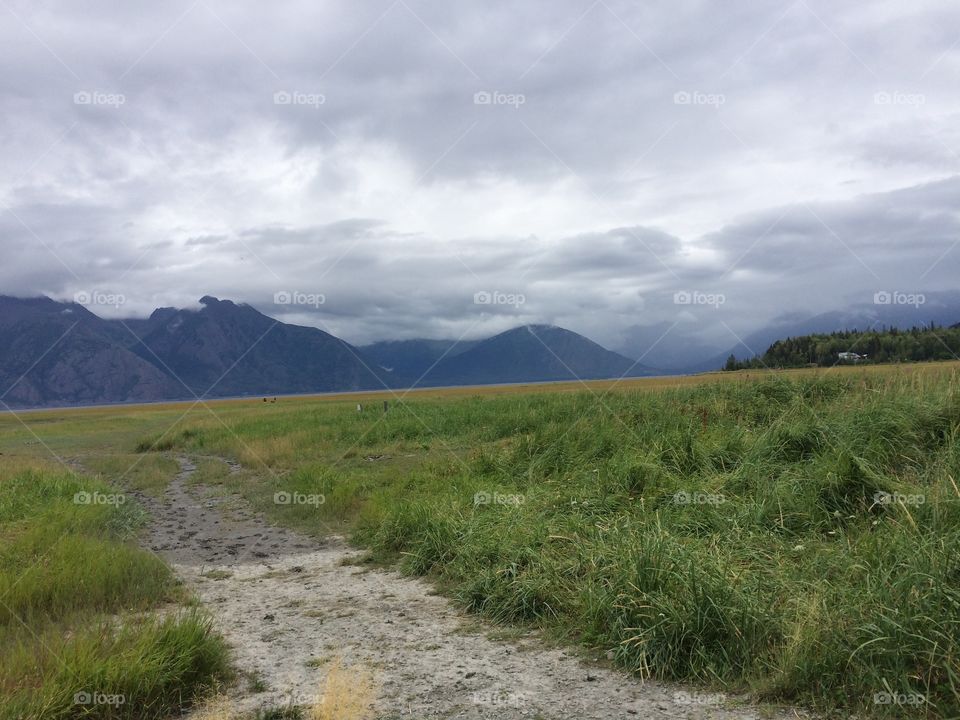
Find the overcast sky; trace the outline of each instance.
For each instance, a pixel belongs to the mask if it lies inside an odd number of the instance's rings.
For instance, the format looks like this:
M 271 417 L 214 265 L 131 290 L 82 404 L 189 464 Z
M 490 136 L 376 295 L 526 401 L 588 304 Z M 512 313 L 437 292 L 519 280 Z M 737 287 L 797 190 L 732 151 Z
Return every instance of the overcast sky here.
M 411 0 L 251 3 L 194 0 L 163 2 L 0 0 L 0 293 L 90 299 L 101 316 L 142 316 L 159 306 L 192 307 L 205 294 L 246 302 L 283 320 L 316 325 L 356 343 L 384 338 L 482 336 L 527 322 L 557 323 L 615 347 L 625 328 L 697 317 L 719 333 L 744 333 L 787 311 L 817 312 L 873 301 L 875 292 L 930 293 L 957 287 L 960 231 L 960 4 L 920 0 L 847 3 L 819 0 L 729 2 L 581 0 L 459 2 Z M 103 298 L 122 295 L 119 309 Z

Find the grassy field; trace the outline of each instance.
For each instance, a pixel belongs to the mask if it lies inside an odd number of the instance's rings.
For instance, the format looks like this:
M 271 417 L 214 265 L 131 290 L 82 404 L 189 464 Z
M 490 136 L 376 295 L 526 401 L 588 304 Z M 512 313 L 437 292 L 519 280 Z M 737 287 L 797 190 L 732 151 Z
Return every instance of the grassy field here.
M 115 488 L 32 458 L 5 458 L 0 467 L 0 719 L 49 720 L 72 718 L 166 718 L 227 675 L 226 650 L 211 632 L 207 621 L 196 610 L 175 610 L 186 601 L 165 563 L 130 542 L 144 515 Z M 170 612 L 161 620 L 149 612 L 161 606 Z
M 316 534 L 349 530 L 376 562 L 395 563 L 410 573 L 428 575 L 467 608 L 499 621 L 540 627 L 557 640 L 587 647 L 633 672 L 748 691 L 760 698 L 878 716 L 957 717 L 960 713 L 960 445 L 960 368 L 957 363 L 729 374 L 580 385 L 426 391 L 391 398 L 384 414 L 381 395 L 281 399 L 275 404 L 254 400 L 47 412 L 0 418 L 0 462 L 52 452 L 98 468 L 106 481 L 157 490 L 171 451 L 200 458 L 199 480 L 238 489 L 275 520 Z M 230 475 L 219 457 L 240 461 L 245 471 Z

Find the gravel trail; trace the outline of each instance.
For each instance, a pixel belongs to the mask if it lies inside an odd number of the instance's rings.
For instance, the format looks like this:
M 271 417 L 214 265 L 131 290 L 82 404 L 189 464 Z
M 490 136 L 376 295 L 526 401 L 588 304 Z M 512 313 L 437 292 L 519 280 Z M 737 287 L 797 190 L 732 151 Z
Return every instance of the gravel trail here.
M 494 640 L 480 630 L 482 625 L 433 592 L 428 582 L 348 564 L 358 552 L 337 535 L 320 541 L 272 525 L 252 511 L 240 497 L 217 495 L 189 482 L 197 467 L 190 458 L 180 457 L 180 471 L 161 499 L 134 493 L 153 515 L 145 544 L 166 559 L 212 615 L 217 629 L 230 643 L 239 668 L 262 681 L 257 689 L 242 681 L 230 693 L 237 709 L 248 711 L 310 701 L 316 695 L 328 661 L 339 656 L 346 666 L 362 664 L 373 672 L 378 689 L 377 707 L 380 718 L 446 718 L 514 720 L 607 720 L 638 718 L 710 718 L 748 720 L 771 715 L 721 695 L 657 682 L 642 682 L 619 671 L 586 664 L 573 653 L 545 646 L 533 634 L 506 641 Z

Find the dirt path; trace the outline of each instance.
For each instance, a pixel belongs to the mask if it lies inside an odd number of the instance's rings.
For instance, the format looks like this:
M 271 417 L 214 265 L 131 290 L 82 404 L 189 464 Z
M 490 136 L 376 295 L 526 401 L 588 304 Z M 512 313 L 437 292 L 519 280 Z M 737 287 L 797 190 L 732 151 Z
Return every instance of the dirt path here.
M 347 665 L 361 663 L 372 669 L 379 687 L 378 709 L 382 718 L 547 719 L 611 720 L 619 718 L 759 718 L 767 715 L 720 696 L 652 682 L 642 683 L 619 672 L 585 665 L 570 653 L 546 647 L 532 637 L 504 643 L 477 632 L 476 621 L 461 614 L 446 600 L 433 594 L 427 583 L 384 571 L 373 571 L 342 563 L 357 553 L 337 536 L 322 542 L 273 526 L 251 512 L 239 497 L 217 497 L 187 483 L 196 468 L 189 459 L 180 458 L 181 470 L 162 499 L 137 495 L 152 513 L 153 522 L 147 541 L 151 549 L 164 556 L 214 616 L 217 628 L 232 646 L 239 668 L 262 680 L 266 690 L 256 691 L 243 682 L 233 691 L 238 709 L 251 710 L 308 701 L 316 695 L 325 662 L 339 655 Z

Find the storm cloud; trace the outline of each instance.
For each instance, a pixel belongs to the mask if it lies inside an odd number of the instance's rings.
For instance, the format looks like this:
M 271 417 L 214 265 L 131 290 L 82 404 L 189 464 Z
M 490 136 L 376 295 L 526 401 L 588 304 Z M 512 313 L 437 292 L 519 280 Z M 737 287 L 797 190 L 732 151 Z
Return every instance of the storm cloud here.
M 785 313 L 820 312 L 868 302 L 878 290 L 937 293 L 955 288 L 960 260 L 960 106 L 955 79 L 960 68 L 960 6 L 945 2 L 665 2 L 585 1 L 456 3 L 414 0 L 249 5 L 203 0 L 146 5 L 102 0 L 74 3 L 3 0 L 0 4 L 0 253 L 0 293 L 72 298 L 78 293 L 123 295 L 124 305 L 90 308 L 104 316 L 145 315 L 158 306 L 192 307 L 206 293 L 249 303 L 283 320 L 319 326 L 353 342 L 412 337 L 479 337 L 526 322 L 553 322 L 614 346 L 626 328 L 696 322 L 707 342 L 717 346 Z M 682 301 L 723 296 L 722 303 Z

